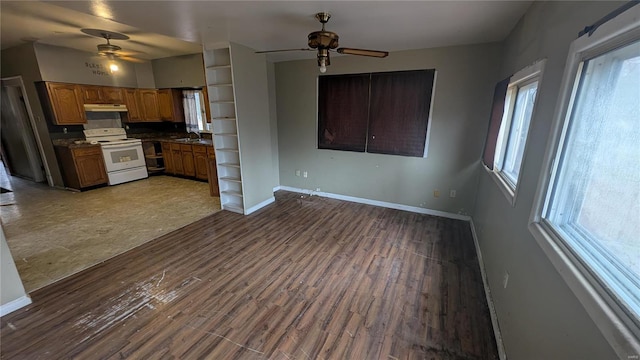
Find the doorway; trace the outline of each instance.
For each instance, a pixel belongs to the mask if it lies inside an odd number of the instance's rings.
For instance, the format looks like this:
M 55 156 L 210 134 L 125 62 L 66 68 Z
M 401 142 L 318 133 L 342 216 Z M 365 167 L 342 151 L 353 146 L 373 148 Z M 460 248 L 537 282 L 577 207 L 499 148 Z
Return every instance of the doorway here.
M 46 175 L 46 160 L 42 157 L 43 152 L 37 134 L 34 130 L 34 122 L 29 110 L 28 101 L 21 76 L 1 80 L 0 93 L 0 100 L 2 104 L 0 115 L 0 119 L 2 126 L 2 131 L 0 132 L 2 161 L 12 175 L 38 183 L 47 181 L 51 177 Z

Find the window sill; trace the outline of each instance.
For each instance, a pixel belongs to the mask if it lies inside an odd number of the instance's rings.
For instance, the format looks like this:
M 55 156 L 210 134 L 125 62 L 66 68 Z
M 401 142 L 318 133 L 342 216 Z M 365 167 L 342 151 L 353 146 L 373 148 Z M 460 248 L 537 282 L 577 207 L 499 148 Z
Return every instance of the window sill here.
M 633 325 L 633 320 L 620 316 L 619 309 L 614 308 L 609 300 L 602 295 L 604 289 L 596 289 L 597 283 L 583 266 L 578 262 L 565 245 L 560 242 L 544 223 L 537 222 L 529 223 L 529 230 L 562 278 L 583 306 L 598 328 L 617 354 L 624 359 L 640 354 L 640 329 Z
M 516 198 L 517 194 L 517 189 L 512 189 L 510 185 L 499 175 L 494 171 L 488 168 L 486 165 L 482 164 L 485 170 L 494 181 L 509 203 L 511 207 L 515 207 Z

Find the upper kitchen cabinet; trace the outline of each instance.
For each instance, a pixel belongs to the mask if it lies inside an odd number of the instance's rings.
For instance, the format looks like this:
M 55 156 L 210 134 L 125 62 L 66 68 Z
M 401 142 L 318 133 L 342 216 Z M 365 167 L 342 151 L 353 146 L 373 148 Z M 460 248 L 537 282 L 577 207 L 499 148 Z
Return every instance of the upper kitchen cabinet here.
M 102 93 L 101 88 L 103 87 L 99 86 L 81 85 L 82 92 L 83 96 L 83 102 L 87 104 L 99 104 L 103 102 Z
M 87 120 L 83 106 L 83 96 L 81 86 L 73 84 L 46 82 L 39 82 L 37 86 L 39 96 L 44 109 L 47 116 L 54 125 L 71 125 L 86 124 Z
M 82 88 L 83 100 L 85 104 L 123 104 L 124 102 L 123 88 L 101 86 L 83 85 L 80 87 Z
M 138 89 L 138 91 L 142 116 L 142 120 L 150 122 L 161 121 L 158 100 L 158 91 L 154 89 Z
M 105 103 L 110 104 L 123 104 L 125 103 L 123 90 L 122 88 L 112 87 L 103 87 L 102 90 L 103 96 Z
M 128 111 L 125 116 L 125 121 L 132 122 L 140 122 L 144 121 L 141 111 L 140 103 L 137 89 L 124 89 L 125 104 Z
M 273 177 L 272 153 L 271 144 L 266 61 L 264 54 L 255 54 L 253 49 L 231 43 L 229 48 L 205 49 L 204 56 L 208 95 L 210 107 L 215 155 L 221 203 L 223 209 L 240 213 L 248 214 L 274 201 L 272 184 L 264 179 Z
M 180 122 L 184 122 L 184 111 L 182 101 L 182 96 L 180 90 L 170 89 L 162 89 L 157 91 L 158 96 L 159 114 L 161 121 Z

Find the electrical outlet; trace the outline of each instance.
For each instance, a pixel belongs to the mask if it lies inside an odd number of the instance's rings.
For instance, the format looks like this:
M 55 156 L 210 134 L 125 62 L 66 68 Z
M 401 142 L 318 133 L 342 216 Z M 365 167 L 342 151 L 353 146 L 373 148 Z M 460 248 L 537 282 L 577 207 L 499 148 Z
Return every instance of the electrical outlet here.
M 306 178 L 308 177 L 308 172 L 306 171 L 303 172 L 303 177 Z
M 65 126 L 63 129 L 63 133 L 66 134 L 68 133 L 68 130 Z
M 456 190 L 454 189 L 455 190 L 450 190 L 450 194 L 448 195 L 452 198 L 455 198 L 456 196 Z
M 319 188 L 315 188 L 317 189 L 314 191 L 319 192 L 321 191 L 321 188 L 317 187 Z
M 295 176 L 299 177 L 301 174 L 300 170 L 296 169 L 295 172 Z
M 509 277 L 509 273 L 507 272 L 505 272 L 503 278 L 503 287 L 506 289 L 508 285 Z
M 437 198 L 440 196 L 440 191 L 436 189 L 436 190 L 433 191 L 433 195 L 436 199 Z

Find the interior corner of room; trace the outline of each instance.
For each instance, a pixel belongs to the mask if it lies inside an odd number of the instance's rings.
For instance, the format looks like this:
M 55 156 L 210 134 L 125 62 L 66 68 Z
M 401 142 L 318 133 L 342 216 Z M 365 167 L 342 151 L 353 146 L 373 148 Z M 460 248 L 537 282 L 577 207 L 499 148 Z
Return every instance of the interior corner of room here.
M 91 281 L 105 281 L 104 302 L 83 313 L 69 313 L 75 345 L 45 344 L 55 351 L 107 354 L 106 344 L 119 344 L 120 356 L 145 357 L 152 350 L 138 345 L 150 341 L 176 357 L 237 355 L 294 358 L 328 356 L 350 358 L 454 357 L 516 359 L 637 357 L 640 350 L 640 322 L 632 304 L 640 304 L 640 245 L 631 241 L 616 245 L 615 264 L 624 264 L 622 290 L 605 285 L 590 259 L 596 251 L 564 240 L 562 231 L 573 231 L 590 243 L 603 211 L 618 214 L 606 197 L 635 197 L 640 157 L 622 139 L 612 152 L 632 159 L 629 168 L 607 170 L 623 174 L 614 189 L 593 191 L 594 207 L 580 215 L 595 224 L 593 228 L 558 229 L 550 220 L 569 216 L 552 212 L 573 206 L 564 198 L 553 198 L 563 189 L 585 189 L 586 185 L 563 185 L 556 155 L 562 148 L 568 126 L 562 127 L 574 74 L 585 69 L 595 54 L 638 42 L 638 29 L 622 32 L 620 42 L 599 38 L 622 12 L 638 14 L 637 2 L 554 2 L 522 1 L 462 3 L 417 3 L 367 2 L 361 11 L 377 21 L 363 21 L 347 3 L 331 3 L 331 13 L 315 13 L 317 2 L 285 5 L 269 1 L 244 11 L 232 3 L 153 4 L 157 13 L 139 21 L 149 7 L 106 1 L 113 10 L 114 37 L 91 37 L 69 27 L 39 39 L 26 34 L 2 50 L 2 153 L 0 215 L 2 222 L 2 283 L 0 309 L 2 335 L 29 336 L 38 324 L 30 310 L 58 306 L 56 294 L 78 288 L 94 290 Z M 47 9 L 66 19 L 73 15 L 111 26 L 85 3 L 40 3 L 40 10 L 18 1 L 2 1 L 3 33 L 28 13 L 37 18 Z M 611 243 L 638 227 L 639 209 L 630 205 L 617 235 L 606 234 Z M 189 23 L 181 31 L 158 19 L 180 10 Z M 104 322 L 104 329 L 135 323 L 142 335 L 96 331 Z M 125 316 L 107 324 L 106 315 L 125 306 L 141 318 Z M 0 350 L 8 355 L 38 354 L 22 344 Z M 106 43 L 123 49 L 101 56 L 91 48 Z M 604 44 L 576 51 L 579 37 Z M 245 27 L 230 26 L 228 11 L 235 11 Z M 166 334 L 149 329 L 150 324 L 167 324 Z M 338 40 L 345 48 L 335 49 L 319 40 Z M 95 331 L 88 339 L 74 333 L 80 328 Z M 380 33 L 380 27 L 397 27 L 404 20 L 406 28 Z M 137 306 L 132 294 L 141 294 L 145 304 Z M 403 120 L 401 131 L 392 126 L 394 118 Z M 46 314 L 66 328 L 58 314 Z M 141 28 L 164 30 L 162 34 L 148 33 Z M 176 337 L 193 349 L 166 339 Z M 584 60 L 571 63 L 572 53 Z M 114 274 L 113 283 L 101 271 Z

